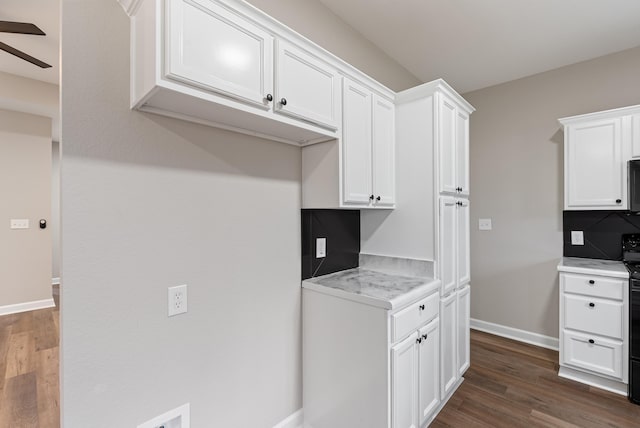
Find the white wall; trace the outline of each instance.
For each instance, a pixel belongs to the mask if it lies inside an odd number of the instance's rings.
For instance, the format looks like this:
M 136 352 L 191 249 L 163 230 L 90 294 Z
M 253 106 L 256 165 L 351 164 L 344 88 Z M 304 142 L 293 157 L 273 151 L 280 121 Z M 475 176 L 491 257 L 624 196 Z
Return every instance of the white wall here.
M 51 299 L 51 229 L 39 229 L 39 220 L 43 218 L 49 220 L 51 208 L 51 119 L 44 117 L 0 109 L 0 226 L 0 312 L 17 310 L 12 305 L 28 303 Z M 29 228 L 21 230 L 10 230 L 10 219 L 29 219 Z
M 300 244 L 300 148 L 129 110 L 129 20 L 115 0 L 63 0 L 62 45 L 62 218 L 63 224 L 62 297 L 62 408 L 64 427 L 130 427 L 186 402 L 191 402 L 192 427 L 270 427 L 301 407 Z M 168 319 L 166 315 L 167 286 L 189 285 L 189 313 Z M 344 43 L 355 44 L 356 34 L 350 34 Z M 323 27 L 326 33 L 337 31 L 335 26 Z
M 640 103 L 640 47 L 470 93 L 463 95 L 477 109 L 470 120 L 471 236 L 471 272 L 472 284 L 471 317 L 558 338 L 558 282 L 556 268 L 562 253 L 563 165 L 563 134 L 558 118 Z M 478 218 L 493 218 L 493 231 L 478 231 Z

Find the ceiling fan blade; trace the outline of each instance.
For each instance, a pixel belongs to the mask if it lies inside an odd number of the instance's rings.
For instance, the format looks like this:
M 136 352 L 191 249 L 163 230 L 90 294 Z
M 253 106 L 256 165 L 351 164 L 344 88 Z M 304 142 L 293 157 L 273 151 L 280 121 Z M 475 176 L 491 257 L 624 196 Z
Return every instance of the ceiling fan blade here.
M 4 21 L 0 21 L 0 32 L 15 33 L 23 34 L 40 35 L 46 35 L 40 28 L 35 25 L 31 23 L 27 23 Z
M 17 57 L 29 62 L 42 68 L 50 68 L 50 65 L 35 58 L 21 51 L 10 46 L 0 42 L 0 50 L 3 50 Z

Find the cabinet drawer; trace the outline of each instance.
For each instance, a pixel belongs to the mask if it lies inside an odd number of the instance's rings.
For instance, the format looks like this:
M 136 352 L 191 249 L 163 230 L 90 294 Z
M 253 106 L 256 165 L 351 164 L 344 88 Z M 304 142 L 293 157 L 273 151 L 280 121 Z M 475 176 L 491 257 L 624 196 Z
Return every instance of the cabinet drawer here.
M 564 315 L 564 328 L 572 329 L 594 334 L 611 337 L 617 339 L 622 339 L 623 325 L 623 307 L 622 302 L 612 301 L 583 296 L 567 295 L 563 295 Z
M 439 294 L 436 292 L 424 298 L 402 310 L 396 313 L 391 315 L 391 341 L 394 342 L 402 338 L 425 323 L 433 319 L 438 315 L 439 305 Z
M 564 292 L 621 300 L 623 299 L 624 287 L 628 286 L 628 281 L 624 279 L 619 279 L 590 275 L 586 275 L 563 273 L 561 276 L 564 286 Z
M 623 363 L 622 346 L 622 342 L 610 340 L 602 338 L 564 331 L 563 336 L 564 357 L 563 360 L 564 364 L 588 370 L 622 380 Z

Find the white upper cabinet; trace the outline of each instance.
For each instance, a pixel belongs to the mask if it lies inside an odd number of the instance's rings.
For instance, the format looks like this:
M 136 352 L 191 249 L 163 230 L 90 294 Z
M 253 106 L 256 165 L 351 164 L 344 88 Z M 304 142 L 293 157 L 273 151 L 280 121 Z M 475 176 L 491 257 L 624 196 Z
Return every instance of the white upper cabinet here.
M 348 79 L 344 79 L 343 100 L 343 112 L 344 116 L 343 131 L 343 152 L 344 202 L 348 204 L 369 205 L 372 201 L 372 139 L 372 93 L 365 88 Z
M 628 210 L 628 171 L 627 164 L 628 160 L 640 157 L 640 105 L 558 119 L 564 127 L 564 210 Z
M 437 132 L 439 163 L 439 193 L 444 193 L 468 196 L 469 192 L 469 109 L 460 105 L 444 93 L 438 93 L 437 98 Z
M 213 2 L 206 0 L 171 0 L 166 3 L 168 23 L 168 30 L 165 36 L 167 45 L 165 71 L 165 77 L 193 86 L 225 95 L 267 109 L 267 94 L 272 94 L 272 59 L 273 37 L 264 30 Z
M 378 206 L 393 206 L 395 203 L 395 107 L 390 101 L 386 100 L 374 94 L 373 101 L 373 119 L 372 148 L 373 158 L 372 162 L 373 174 L 373 193 L 375 197 L 374 205 Z
M 293 44 L 283 41 L 277 41 L 277 60 L 275 72 L 276 92 L 275 108 L 277 112 L 299 118 L 336 131 L 339 124 L 340 81 L 336 70 L 311 55 Z
M 626 186 L 624 170 L 626 166 L 622 143 L 622 118 L 612 118 L 585 123 L 569 125 L 566 130 L 565 153 L 566 171 L 565 178 L 566 192 L 565 209 L 626 209 Z

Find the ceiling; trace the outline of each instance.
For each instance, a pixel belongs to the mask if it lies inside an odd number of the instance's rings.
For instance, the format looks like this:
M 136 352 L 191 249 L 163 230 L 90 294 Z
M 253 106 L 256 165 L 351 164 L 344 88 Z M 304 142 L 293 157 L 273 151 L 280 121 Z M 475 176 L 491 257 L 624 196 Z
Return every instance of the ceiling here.
M 421 80 L 426 82 L 442 77 L 458 91 L 463 93 L 546 71 L 640 45 L 640 0 L 318 0 Z
M 47 36 L 24 35 L 20 34 L 0 33 L 0 41 L 52 65 L 50 69 L 42 69 L 34 65 L 5 52 L 0 50 L 0 71 L 50 83 L 58 85 L 60 68 L 59 54 L 60 26 L 59 1 L 53 0 L 0 0 L 0 20 L 7 21 L 28 22 L 33 23 L 45 32 Z

